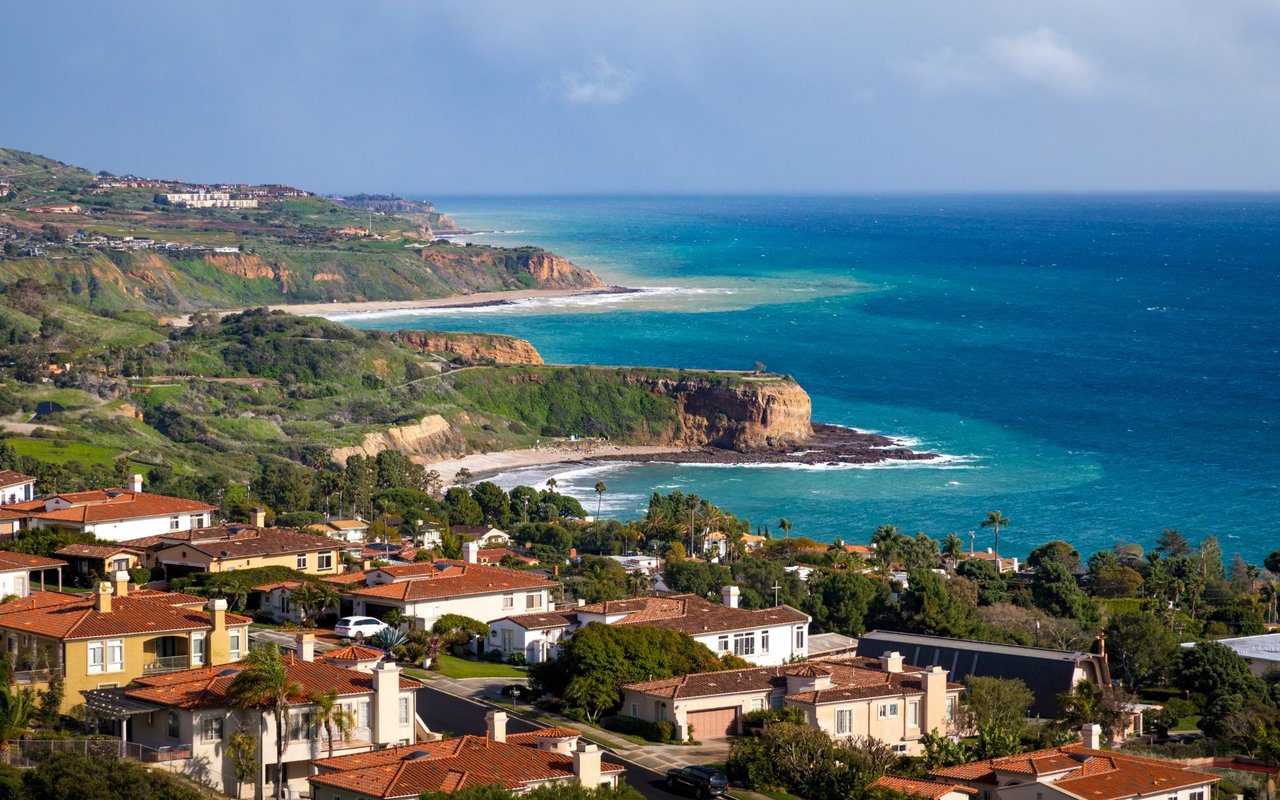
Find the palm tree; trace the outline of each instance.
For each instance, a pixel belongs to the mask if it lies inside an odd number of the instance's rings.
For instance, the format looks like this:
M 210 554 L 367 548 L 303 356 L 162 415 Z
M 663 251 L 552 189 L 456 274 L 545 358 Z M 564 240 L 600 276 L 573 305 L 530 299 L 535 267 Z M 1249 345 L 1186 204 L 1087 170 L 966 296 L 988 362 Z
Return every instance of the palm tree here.
M 947 562 L 949 571 L 953 571 L 958 561 L 964 550 L 964 544 L 962 539 L 954 532 L 949 534 L 942 542 L 941 551 Z
M 793 528 L 793 524 L 788 518 L 781 518 L 779 521 L 778 526 L 784 533 L 784 538 L 789 538 L 789 533 Z
M 0 755 L 5 763 L 9 763 L 11 742 L 19 737 L 26 728 L 31 711 L 30 697 L 27 693 L 10 690 L 7 683 L 0 687 Z
M 598 481 L 595 485 L 594 488 L 597 495 L 597 509 L 596 520 L 599 520 L 601 509 L 602 497 L 608 487 L 606 483 L 602 481 Z
M 330 759 L 334 754 L 334 728 L 338 730 L 344 741 L 350 741 L 355 727 L 355 715 L 339 703 L 336 689 L 330 688 L 326 693 L 314 692 L 308 697 L 316 707 L 313 713 L 313 719 L 324 728 L 328 742 L 328 750 Z
M 327 584 L 307 581 L 290 591 L 289 599 L 298 608 L 300 621 L 305 623 L 310 619 L 320 615 L 328 608 L 337 606 L 340 601 L 339 595 L 335 589 Z
M 382 621 L 399 630 L 403 624 L 407 622 L 409 619 L 400 608 L 393 608 L 382 616 Z
M 241 669 L 226 689 L 233 707 L 244 709 L 258 708 L 261 712 L 261 726 L 264 730 L 268 713 L 273 714 L 276 725 L 276 748 L 277 752 L 275 790 L 276 800 L 284 800 L 284 753 L 287 741 L 287 716 L 291 699 L 303 695 L 303 687 L 290 680 L 279 650 L 274 644 L 264 648 L 251 650 L 240 662 Z
M 551 477 L 546 480 L 545 484 L 548 491 L 554 492 L 558 484 L 557 478 Z
M 999 532 L 1001 527 L 1010 525 L 1010 519 L 1006 516 L 1004 516 L 1002 511 L 996 511 L 988 512 L 986 519 L 981 522 L 981 527 L 992 527 L 994 530 L 995 540 L 994 553 L 996 560 L 997 571 L 999 568 Z

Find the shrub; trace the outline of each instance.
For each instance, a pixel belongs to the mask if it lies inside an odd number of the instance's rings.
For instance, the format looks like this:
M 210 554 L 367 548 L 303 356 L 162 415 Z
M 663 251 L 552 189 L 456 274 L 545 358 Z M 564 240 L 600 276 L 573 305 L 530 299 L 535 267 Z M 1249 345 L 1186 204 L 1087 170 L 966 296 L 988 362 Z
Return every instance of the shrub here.
M 602 727 L 608 730 L 640 737 L 652 742 L 668 742 L 674 735 L 674 726 L 669 722 L 655 723 L 635 717 L 622 715 L 605 718 L 601 722 Z
M 525 666 L 527 663 L 527 657 L 522 653 L 513 653 L 507 657 L 506 662 L 507 663 L 514 666 Z
M 663 720 L 655 723 L 655 728 L 660 741 L 667 742 L 674 741 L 676 737 L 676 727 L 671 721 Z

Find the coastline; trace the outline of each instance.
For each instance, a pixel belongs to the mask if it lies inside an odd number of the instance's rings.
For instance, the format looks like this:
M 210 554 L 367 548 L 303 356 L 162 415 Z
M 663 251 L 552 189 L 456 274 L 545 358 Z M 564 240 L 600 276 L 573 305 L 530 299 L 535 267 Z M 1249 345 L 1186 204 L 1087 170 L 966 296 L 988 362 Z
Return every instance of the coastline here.
M 283 310 L 299 316 L 324 316 L 424 309 L 459 309 L 511 304 L 522 300 L 641 293 L 644 289 L 612 285 L 598 288 L 584 289 L 520 289 L 457 295 L 447 297 L 410 300 L 372 301 L 340 301 L 325 303 L 277 304 L 269 306 L 272 310 Z
M 472 479 L 481 479 L 509 471 L 522 468 L 609 460 L 626 461 L 662 460 L 700 451 L 703 448 L 690 448 L 668 445 L 593 445 L 576 447 L 563 444 L 559 445 L 480 453 L 475 453 L 457 458 L 430 461 L 421 457 L 415 457 L 414 461 L 439 473 L 444 487 L 455 485 L 455 474 L 464 468 L 472 472 Z

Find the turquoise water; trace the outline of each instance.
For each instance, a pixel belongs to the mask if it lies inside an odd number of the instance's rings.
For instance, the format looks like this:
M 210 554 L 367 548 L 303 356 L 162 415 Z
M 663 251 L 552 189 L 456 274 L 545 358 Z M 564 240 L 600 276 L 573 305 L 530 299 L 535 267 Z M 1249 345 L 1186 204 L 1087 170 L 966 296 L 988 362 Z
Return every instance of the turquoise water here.
M 548 247 L 620 284 L 661 287 L 653 294 L 592 301 L 343 320 L 364 327 L 499 331 L 530 339 L 549 361 L 749 369 L 754 361 L 794 375 L 813 397 L 815 420 L 881 431 L 951 457 L 943 463 L 859 469 L 637 465 L 555 470 L 561 484 L 594 505 L 593 483 L 606 480 L 605 514 L 633 517 L 652 491 L 695 491 L 759 525 L 790 517 L 797 535 L 863 541 L 883 522 L 939 536 L 976 530 L 978 547 L 992 544 L 978 524 L 988 510 L 1001 509 L 1014 523 L 1002 535 L 1002 552 L 1024 554 L 1043 541 L 1063 537 L 1087 553 L 1125 540 L 1149 544 L 1162 528 L 1177 528 L 1194 541 L 1216 533 L 1226 550 L 1256 560 L 1280 545 L 1280 353 L 1280 196 L 1155 196 L 765 198 L 451 199 L 438 204 L 466 227 L 508 231 L 475 240 Z M 544 481 L 548 469 L 501 477 L 505 483 Z

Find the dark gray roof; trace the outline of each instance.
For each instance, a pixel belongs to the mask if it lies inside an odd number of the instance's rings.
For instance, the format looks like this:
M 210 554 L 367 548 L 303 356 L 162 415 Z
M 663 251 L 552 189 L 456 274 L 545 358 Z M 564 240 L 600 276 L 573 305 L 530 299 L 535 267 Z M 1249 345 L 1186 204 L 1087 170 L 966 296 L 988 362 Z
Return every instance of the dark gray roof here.
M 1032 713 L 1042 717 L 1052 717 L 1058 714 L 1057 696 L 1070 690 L 1077 665 L 1081 666 L 1090 680 L 1102 685 L 1110 684 L 1110 677 L 1105 658 L 1095 654 L 1001 644 L 926 635 L 876 630 L 863 635 L 858 641 L 857 656 L 876 657 L 895 651 L 901 654 L 906 662 L 923 667 L 941 664 L 948 672 L 948 681 L 962 683 L 967 676 L 1018 678 L 1025 682 L 1035 695 Z

